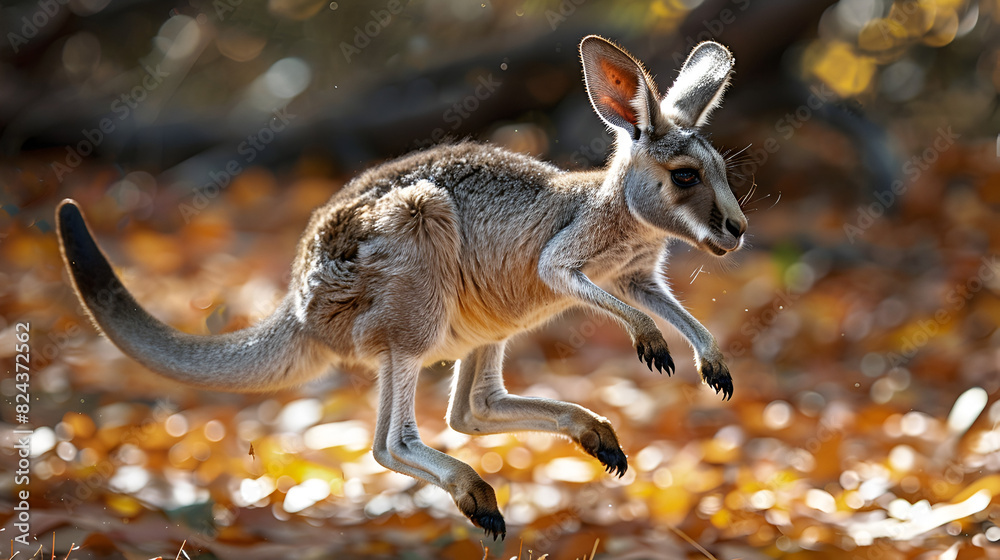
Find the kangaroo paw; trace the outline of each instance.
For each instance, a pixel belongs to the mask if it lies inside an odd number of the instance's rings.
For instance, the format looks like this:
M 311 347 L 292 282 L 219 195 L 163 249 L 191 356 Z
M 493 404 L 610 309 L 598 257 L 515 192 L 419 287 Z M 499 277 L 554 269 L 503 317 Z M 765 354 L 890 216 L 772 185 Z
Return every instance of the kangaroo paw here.
M 733 392 L 733 383 L 731 375 L 728 368 L 725 363 L 720 360 L 718 361 L 708 361 L 701 364 L 699 368 L 702 378 L 706 384 L 722 396 L 725 401 L 731 399 Z
M 605 421 L 596 425 L 593 429 L 584 432 L 579 439 L 579 443 L 586 452 L 599 460 L 605 467 L 607 472 L 614 474 L 620 477 L 624 475 L 628 467 L 626 457 L 620 446 L 616 435 L 610 424 Z
M 653 333 L 637 337 L 635 344 L 638 356 L 641 361 L 645 362 L 652 372 L 654 365 L 661 374 L 665 369 L 669 377 L 675 370 L 674 363 L 670 355 L 667 344 L 658 330 Z
M 456 504 L 462 513 L 468 517 L 473 524 L 485 530 L 487 537 L 493 536 L 493 540 L 505 538 L 506 532 L 505 521 L 498 508 L 494 491 L 486 482 L 480 479 L 472 484 L 466 493 L 455 498 Z

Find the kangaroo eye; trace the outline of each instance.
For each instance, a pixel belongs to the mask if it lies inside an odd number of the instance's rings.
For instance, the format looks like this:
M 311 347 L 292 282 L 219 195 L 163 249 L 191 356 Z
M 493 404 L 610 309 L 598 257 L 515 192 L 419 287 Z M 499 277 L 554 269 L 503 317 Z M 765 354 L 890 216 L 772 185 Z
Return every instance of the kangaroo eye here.
M 686 188 L 699 184 L 701 182 L 698 173 L 695 169 L 683 168 L 671 171 L 672 180 L 677 187 Z

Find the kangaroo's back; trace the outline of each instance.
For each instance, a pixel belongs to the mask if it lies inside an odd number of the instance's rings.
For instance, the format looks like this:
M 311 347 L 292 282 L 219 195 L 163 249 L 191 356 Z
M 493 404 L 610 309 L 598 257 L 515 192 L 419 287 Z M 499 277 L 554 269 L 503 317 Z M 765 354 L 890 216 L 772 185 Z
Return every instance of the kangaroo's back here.
M 494 146 L 470 142 L 443 145 L 387 162 L 363 172 L 332 197 L 328 203 L 315 211 L 299 248 L 300 260 L 313 250 L 313 242 L 318 235 L 322 244 L 314 246 L 332 256 L 352 255 L 358 243 L 374 232 L 366 232 L 366 215 L 372 212 L 377 202 L 393 190 L 426 181 L 448 192 L 453 202 L 464 234 L 486 227 L 506 227 L 512 219 L 519 230 L 524 229 L 525 221 L 554 211 L 569 214 L 573 212 L 571 198 L 584 198 L 582 191 L 566 188 L 560 194 L 552 179 L 564 172 L 553 165 Z
M 566 173 L 547 163 L 494 146 L 465 142 L 444 145 L 382 164 L 359 175 L 314 214 L 299 245 L 292 281 L 302 315 L 331 316 L 320 337 L 331 340 L 337 353 L 359 358 L 356 345 L 339 344 L 372 302 L 366 300 L 368 287 L 384 282 L 385 269 L 371 264 L 370 249 L 385 241 L 398 244 L 399 237 L 414 235 L 423 229 L 396 231 L 382 225 L 386 204 L 417 184 L 426 192 L 433 191 L 448 201 L 440 207 L 453 220 L 458 242 L 453 252 L 446 251 L 447 243 L 438 243 L 422 255 L 432 254 L 441 270 L 455 269 L 454 278 L 439 279 L 452 287 L 452 297 L 447 307 L 451 334 L 432 359 L 455 359 L 485 339 L 501 338 L 533 326 L 566 306 L 551 307 L 554 295 L 537 275 L 538 261 L 546 240 L 571 221 L 587 198 L 586 191 L 595 186 L 557 180 Z

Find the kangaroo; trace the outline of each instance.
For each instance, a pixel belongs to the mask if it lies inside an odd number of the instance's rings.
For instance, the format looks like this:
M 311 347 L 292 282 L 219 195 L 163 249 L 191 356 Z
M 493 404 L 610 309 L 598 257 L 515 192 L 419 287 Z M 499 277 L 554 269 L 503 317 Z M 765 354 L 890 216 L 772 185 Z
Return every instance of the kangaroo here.
M 651 369 L 673 374 L 674 364 L 664 338 L 651 317 L 630 304 L 638 304 L 672 324 L 693 346 L 696 365 L 704 382 L 728 400 L 734 391 L 731 376 L 715 338 L 672 295 L 663 276 L 667 241 L 678 238 L 716 256 L 741 249 L 748 223 L 727 181 L 725 161 L 700 132 L 727 88 L 734 61 L 728 49 L 707 41 L 694 47 L 669 91 L 661 98 L 644 65 L 610 41 L 591 35 L 580 42 L 585 86 L 597 115 L 617 134 L 614 153 L 605 169 L 571 173 L 524 155 L 472 142 L 443 145 L 386 162 L 359 175 L 314 213 L 298 245 L 288 293 L 273 314 L 252 327 L 212 337 L 181 333 L 148 314 L 122 284 L 95 241 L 76 202 L 67 198 L 55 210 L 61 252 L 77 295 L 99 329 L 126 354 L 157 374 L 201 388 L 230 391 L 268 391 L 298 385 L 323 373 L 334 360 L 367 366 L 377 372 L 379 399 L 372 455 L 384 467 L 441 487 L 451 495 L 460 511 L 495 540 L 507 533 L 493 490 L 470 466 L 421 442 L 413 407 L 420 368 L 442 360 L 456 360 L 447 415 L 451 428 L 472 435 L 539 430 L 567 436 L 619 477 L 627 471 L 627 458 L 609 421 L 584 407 L 554 400 L 516 396 L 506 391 L 501 372 L 506 340 L 580 304 L 616 319 L 630 336 L 639 358 Z

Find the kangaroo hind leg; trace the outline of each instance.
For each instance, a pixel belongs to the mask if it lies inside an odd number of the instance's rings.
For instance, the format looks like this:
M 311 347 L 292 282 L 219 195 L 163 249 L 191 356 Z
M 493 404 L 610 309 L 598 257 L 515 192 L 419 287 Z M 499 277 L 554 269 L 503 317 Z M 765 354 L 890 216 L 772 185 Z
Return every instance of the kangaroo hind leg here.
M 620 446 L 616 433 L 608 420 L 579 405 L 544 398 L 524 397 L 509 394 L 503 384 L 502 371 L 504 342 L 477 348 L 465 359 L 456 364 L 448 417 L 451 427 L 460 432 L 473 435 L 527 431 L 543 431 L 567 436 L 602 463 L 608 472 L 622 476 L 627 471 L 627 460 Z
M 376 204 L 371 217 L 377 235 L 363 251 L 364 274 L 369 275 L 368 285 L 377 286 L 370 309 L 359 317 L 354 327 L 356 344 L 379 362 L 379 402 L 373 450 L 374 458 L 385 467 L 440 487 L 449 493 L 462 513 L 495 538 L 505 536 L 506 526 L 498 507 L 494 490 L 468 465 L 424 444 L 419 435 L 415 415 L 415 397 L 419 373 L 427 355 L 441 340 L 447 321 L 456 271 L 459 240 L 454 208 L 446 192 L 426 180 L 388 192 Z
M 414 408 L 417 379 L 421 366 L 419 358 L 391 355 L 383 359 L 379 372 L 379 405 L 373 451 L 375 459 L 387 468 L 439 486 L 449 493 L 462 513 L 489 535 L 504 537 L 506 532 L 505 522 L 499 510 L 494 491 L 470 466 L 423 443 L 417 429 Z

